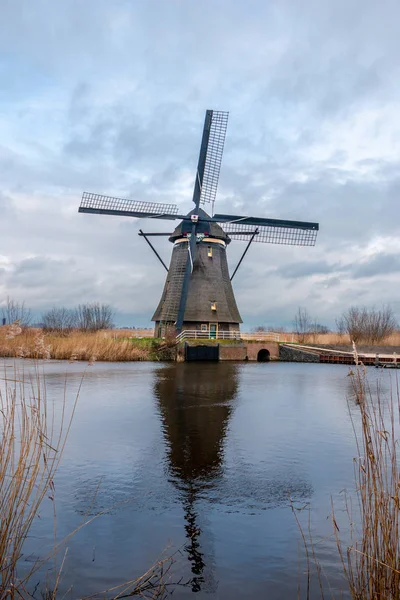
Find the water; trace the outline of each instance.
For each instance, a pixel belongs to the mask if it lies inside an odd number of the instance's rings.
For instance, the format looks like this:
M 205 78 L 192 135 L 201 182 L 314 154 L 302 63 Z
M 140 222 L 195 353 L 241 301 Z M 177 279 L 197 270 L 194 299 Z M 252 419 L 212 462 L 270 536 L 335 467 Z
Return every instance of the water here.
M 84 380 L 70 435 L 56 480 L 57 535 L 61 539 L 90 518 L 97 516 L 70 540 L 60 588 L 64 591 L 73 586 L 67 597 L 74 598 L 100 591 L 142 574 L 165 551 L 168 555 L 178 550 L 172 579 L 192 580 L 189 586 L 177 588 L 174 596 L 216 599 L 265 598 L 272 600 L 296 598 L 299 579 L 304 583 L 300 533 L 290 507 L 291 498 L 296 506 L 310 506 L 313 541 L 328 538 L 318 544 L 318 553 L 333 589 L 345 589 L 329 517 L 332 496 L 346 536 L 346 517 L 343 512 L 343 489 L 354 490 L 352 458 L 357 455 L 346 397 L 350 391 L 347 366 L 279 363 L 250 364 L 208 363 L 161 364 L 149 363 L 98 363 L 90 367 L 77 363 L 50 362 L 45 365 L 48 395 L 59 412 L 67 372 L 67 394 L 70 407 L 86 368 Z M 22 562 L 44 555 L 53 543 L 52 504 L 47 498 L 29 539 Z M 307 527 L 307 511 L 296 513 Z M 357 422 L 358 408 L 350 406 Z M 313 598 L 320 597 L 316 586 Z

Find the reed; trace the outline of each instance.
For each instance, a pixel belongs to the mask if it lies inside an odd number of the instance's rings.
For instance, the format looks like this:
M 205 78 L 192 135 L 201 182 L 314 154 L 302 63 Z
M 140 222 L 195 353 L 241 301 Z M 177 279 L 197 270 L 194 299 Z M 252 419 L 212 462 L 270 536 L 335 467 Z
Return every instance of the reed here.
M 319 345 L 344 345 L 351 346 L 351 342 L 349 338 L 348 334 L 342 334 L 331 332 L 332 333 L 320 334 L 315 334 L 311 333 L 307 335 L 307 343 L 315 344 Z M 397 331 L 381 341 L 377 346 L 381 345 L 386 346 L 400 346 L 400 332 Z M 299 337 L 297 334 L 293 334 L 294 341 L 299 341 Z
M 75 331 L 66 335 L 62 335 L 55 333 L 45 333 L 41 330 L 32 328 L 22 330 L 17 324 L 9 327 L 0 328 L 0 356 L 5 357 L 30 358 L 36 359 L 41 358 L 64 360 L 78 360 L 92 362 L 96 360 L 105 361 L 128 361 L 149 360 L 151 356 L 157 349 L 157 344 L 156 340 L 130 339 L 119 337 L 115 337 L 111 331 L 101 331 L 93 333 Z
M 49 414 L 44 378 L 36 368 L 34 375 L 28 378 L 14 366 L 11 375 L 7 375 L 5 367 L 0 388 L 0 579 L 0 599 L 27 597 L 26 587 L 31 576 L 39 567 L 38 563 L 31 568 L 29 572 L 22 575 L 18 574 L 18 562 L 22 554 L 23 546 L 34 520 L 37 516 L 43 499 L 47 495 L 54 500 L 54 477 L 60 461 L 78 396 L 73 404 L 70 419 L 65 419 L 65 394 L 61 423 L 56 428 L 54 420 Z
M 353 342 L 353 352 L 356 366 L 350 370 L 351 393 L 348 399 L 357 451 L 357 456 L 354 461 L 355 492 L 345 496 L 345 510 L 350 532 L 345 543 L 341 538 L 335 507 L 332 501 L 332 517 L 333 531 L 349 594 L 353 600 L 400 600 L 400 477 L 399 466 L 400 426 L 400 390 L 398 377 L 392 378 L 389 396 L 383 393 L 379 382 L 372 388 L 368 381 L 366 369 L 359 359 L 356 347 Z M 310 600 L 312 574 L 315 574 L 322 599 L 326 597 L 335 598 L 318 556 L 317 543 L 311 533 L 309 504 L 300 507 L 291 502 L 292 511 L 300 532 L 305 552 L 307 585 L 305 597 Z M 308 524 L 305 528 L 298 515 L 305 510 L 309 511 Z M 359 407 L 360 423 L 356 422 L 354 411 L 350 409 L 354 402 Z M 299 587 L 298 598 L 302 595 Z
M 393 383 L 389 397 L 384 397 L 379 385 L 373 391 L 369 386 L 364 367 L 360 365 L 350 373 L 354 398 L 359 406 L 361 419 L 361 432 L 354 426 L 358 457 L 355 461 L 355 471 L 356 489 L 359 511 L 357 518 L 360 522 L 359 528 L 354 526 L 354 518 L 348 502 L 348 515 L 351 526 L 351 543 L 346 549 L 340 540 L 334 512 L 333 517 L 334 529 L 339 553 L 348 583 L 351 596 L 354 600 L 400 600 L 400 544 L 399 531 L 400 487 L 398 455 L 400 441 L 399 436 L 400 398 L 398 380 Z
M 400 392 L 398 378 L 392 381 L 389 397 L 384 396 L 379 383 L 372 389 L 368 381 L 365 367 L 359 362 L 356 348 L 354 347 L 356 367 L 350 371 L 352 393 L 348 402 L 355 402 L 359 407 L 361 426 L 354 421 L 353 412 L 350 411 L 358 456 L 354 459 L 355 489 L 355 504 L 353 495 L 347 496 L 345 505 L 350 531 L 350 542 L 343 542 L 335 513 L 335 507 L 332 502 L 332 514 L 333 530 L 339 555 L 350 596 L 354 600 L 400 600 L 400 539 L 399 535 L 400 495 L 399 453 L 400 435 Z M 310 575 L 314 564 L 322 598 L 324 597 L 322 571 L 315 548 L 310 529 L 305 533 L 293 507 L 292 507 L 302 538 L 305 549 L 307 564 L 307 599 L 310 598 Z

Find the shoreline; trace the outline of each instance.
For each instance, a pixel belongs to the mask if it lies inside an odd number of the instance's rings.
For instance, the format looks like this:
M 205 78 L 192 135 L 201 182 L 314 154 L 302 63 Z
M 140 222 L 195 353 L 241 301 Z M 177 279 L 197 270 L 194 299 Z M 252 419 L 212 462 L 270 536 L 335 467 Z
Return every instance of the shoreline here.
M 80 331 L 64 332 L 50 332 L 35 328 L 22 329 L 15 326 L 0 327 L 0 357 L 5 358 L 13 358 L 59 360 L 86 362 L 165 362 L 206 359 L 228 361 L 258 361 L 266 362 L 275 360 L 289 362 L 346 362 L 350 364 L 354 353 L 353 348 L 345 336 L 322 335 L 309 342 L 301 343 L 295 340 L 295 336 L 290 334 L 291 341 L 286 341 L 289 335 L 282 336 L 280 341 L 273 341 L 266 335 L 264 340 L 259 332 L 254 333 L 254 339 L 249 339 L 249 334 L 244 334 L 247 339 L 229 340 L 189 339 L 177 344 L 175 338 L 159 339 L 152 337 L 133 337 L 131 331 L 123 330 L 102 330 L 95 332 Z M 369 364 L 375 361 L 377 355 L 388 362 L 395 362 L 400 354 L 400 339 L 398 334 L 379 344 L 357 344 L 357 352 L 361 358 L 367 356 Z M 208 346 L 209 354 L 205 348 L 201 357 L 200 346 Z M 333 355 L 337 355 L 337 359 L 329 360 Z M 193 349 L 186 353 L 187 347 Z
M 181 362 L 185 360 L 183 346 L 167 345 L 151 339 L 151 347 L 141 348 L 139 353 L 137 346 L 131 341 L 120 341 L 112 340 L 112 345 L 129 344 L 128 352 L 101 352 L 97 355 L 87 348 L 81 348 L 76 352 L 68 355 L 64 352 L 54 356 L 50 349 L 46 354 L 35 349 L 31 352 L 14 351 L 9 347 L 7 353 L 0 353 L 0 358 L 9 359 L 38 360 L 87 363 L 90 365 L 96 362 L 122 363 L 127 362 Z M 272 342 L 264 343 L 258 341 L 256 351 L 264 347 L 276 346 L 276 352 L 268 358 L 267 362 L 287 362 L 355 364 L 353 347 L 349 344 L 329 344 L 321 345 L 292 343 L 294 344 Z M 397 364 L 400 368 L 400 346 L 376 345 L 359 345 L 356 350 L 360 361 L 367 365 L 383 366 Z M 248 352 L 235 352 L 239 349 L 244 349 L 250 342 L 229 344 L 223 344 L 222 351 L 218 361 L 247 362 L 249 359 Z M 218 339 L 208 344 L 214 346 L 218 345 Z M 251 362 L 257 361 L 257 354 L 250 358 Z M 208 345 L 204 339 L 198 346 Z M 149 340 L 138 340 L 139 344 L 143 341 L 147 344 Z

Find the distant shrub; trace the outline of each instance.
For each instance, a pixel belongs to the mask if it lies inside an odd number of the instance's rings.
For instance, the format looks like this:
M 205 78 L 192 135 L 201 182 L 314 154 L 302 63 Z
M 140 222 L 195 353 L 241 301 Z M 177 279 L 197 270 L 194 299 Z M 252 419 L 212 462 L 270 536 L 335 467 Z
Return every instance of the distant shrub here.
M 77 317 L 76 310 L 62 307 L 58 308 L 54 307 L 42 315 L 42 327 L 44 331 L 48 332 L 67 333 L 77 327 Z
M 380 342 L 394 333 L 398 326 L 393 310 L 390 306 L 384 306 L 379 310 L 374 308 L 370 309 L 354 306 L 348 309 L 336 322 L 338 332 L 342 334 L 348 334 L 351 341 L 357 343 L 362 342 L 371 344 Z
M 67 333 L 75 329 L 78 329 L 85 332 L 93 332 L 106 329 L 111 329 L 115 326 L 113 322 L 114 310 L 110 305 L 97 303 L 81 304 L 76 308 L 54 307 L 43 314 L 41 324 L 44 330 L 48 332 Z
M 4 305 L 1 310 L 2 316 L 2 321 L 4 325 L 10 325 L 18 321 L 21 327 L 27 327 L 31 324 L 32 317 L 30 309 L 26 307 L 25 302 L 21 302 L 13 300 L 8 296 L 6 300 Z

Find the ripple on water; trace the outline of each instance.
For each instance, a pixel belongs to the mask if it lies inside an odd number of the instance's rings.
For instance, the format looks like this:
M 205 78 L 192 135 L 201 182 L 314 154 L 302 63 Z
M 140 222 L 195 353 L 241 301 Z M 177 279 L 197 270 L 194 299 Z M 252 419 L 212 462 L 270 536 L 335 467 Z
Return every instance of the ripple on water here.
M 77 534 L 70 544 L 63 587 L 73 584 L 76 594 L 89 594 L 144 572 L 168 544 L 182 549 L 175 569 L 178 576 L 195 578 L 193 587 L 177 590 L 178 597 L 186 597 L 195 590 L 199 597 L 226 599 L 265 597 L 272 599 L 296 597 L 299 572 L 298 560 L 300 537 L 289 503 L 310 507 L 314 535 L 329 536 L 330 495 L 352 487 L 354 443 L 346 399 L 348 391 L 347 369 L 329 365 L 263 364 L 96 364 L 85 375 L 81 396 L 60 470 L 56 479 L 57 516 L 59 535 L 66 535 L 86 519 L 97 517 Z M 67 371 L 67 386 L 73 397 L 82 376 L 83 364 L 49 363 L 43 366 L 47 373 L 49 396 L 56 399 L 62 392 Z M 51 503 L 43 507 L 41 523 L 36 523 L 26 549 L 28 555 L 52 543 L 51 516 Z M 341 579 L 334 545 L 329 538 L 321 544 L 321 560 L 334 585 Z

